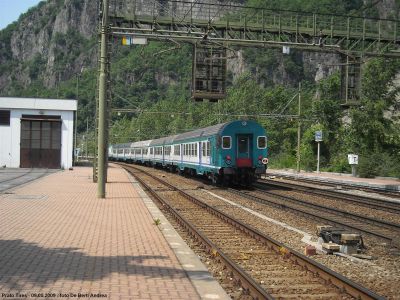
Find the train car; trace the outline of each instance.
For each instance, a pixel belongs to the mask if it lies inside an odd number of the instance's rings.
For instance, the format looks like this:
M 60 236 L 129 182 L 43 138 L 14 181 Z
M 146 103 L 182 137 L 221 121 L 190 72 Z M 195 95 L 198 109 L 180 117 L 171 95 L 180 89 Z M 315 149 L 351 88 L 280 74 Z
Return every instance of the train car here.
M 207 177 L 217 184 L 232 184 L 230 183 L 249 185 L 258 177 L 266 171 L 268 160 L 267 138 L 265 131 L 260 124 L 254 121 L 234 121 L 199 129 L 181 134 L 148 141 L 132 143 L 134 149 L 137 143 L 144 143 L 141 145 L 142 153 L 142 163 L 146 163 L 147 158 L 149 165 L 157 166 L 167 168 L 172 171 L 178 170 L 181 174 L 202 175 Z M 116 145 L 117 154 L 120 148 L 125 146 Z M 118 154 L 116 160 L 120 160 Z M 139 161 L 135 158 L 135 162 Z
M 135 156 L 134 161 L 135 163 L 144 164 L 148 164 L 150 161 L 150 157 L 148 149 L 150 144 L 153 141 L 151 140 L 147 140 L 145 141 L 141 141 L 133 143 L 133 145 L 132 145 L 135 152 Z
M 133 143 L 122 143 L 124 144 L 119 144 L 111 145 L 109 148 L 109 155 L 108 157 L 110 161 L 130 161 L 131 159 L 131 144 Z
M 224 123 L 182 134 L 175 138 L 174 144 L 180 144 L 182 149 L 182 158 L 178 166 L 180 170 L 188 171 L 193 174 L 207 175 L 214 183 L 236 183 L 248 185 L 252 183 L 259 175 L 265 173 L 268 161 L 267 139 L 264 128 L 254 121 L 234 121 L 232 122 Z

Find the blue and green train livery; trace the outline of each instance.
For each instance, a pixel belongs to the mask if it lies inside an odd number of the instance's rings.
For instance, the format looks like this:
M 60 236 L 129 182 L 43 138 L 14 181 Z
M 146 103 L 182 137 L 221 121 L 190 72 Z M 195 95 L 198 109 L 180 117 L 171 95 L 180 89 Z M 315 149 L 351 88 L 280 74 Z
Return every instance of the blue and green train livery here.
M 268 160 L 267 138 L 264 128 L 255 121 L 248 120 L 246 121 L 233 121 L 195 130 L 181 134 L 157 139 L 130 143 L 111 145 L 109 149 L 109 160 L 132 162 L 167 168 L 172 171 L 194 175 L 205 175 L 215 183 L 223 183 L 228 184 L 233 183 L 249 185 L 258 177 L 266 171 Z

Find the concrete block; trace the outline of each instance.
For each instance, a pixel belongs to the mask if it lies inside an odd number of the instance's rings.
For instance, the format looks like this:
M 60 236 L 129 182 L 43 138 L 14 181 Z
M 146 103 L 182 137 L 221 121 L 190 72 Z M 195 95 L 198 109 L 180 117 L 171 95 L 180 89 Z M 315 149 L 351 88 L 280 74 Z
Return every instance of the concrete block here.
M 336 252 L 340 250 L 340 245 L 339 245 L 335 243 L 323 243 L 322 245 L 323 249 L 327 250 L 331 252 Z

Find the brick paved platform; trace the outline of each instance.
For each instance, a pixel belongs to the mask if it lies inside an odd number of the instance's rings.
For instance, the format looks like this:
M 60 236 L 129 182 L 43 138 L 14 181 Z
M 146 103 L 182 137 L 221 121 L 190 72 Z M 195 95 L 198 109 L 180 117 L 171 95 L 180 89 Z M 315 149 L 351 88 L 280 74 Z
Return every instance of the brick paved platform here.
M 19 299 L 18 293 L 27 295 L 28 299 L 34 299 L 37 293 L 50 293 L 53 299 L 67 298 L 59 293 L 70 295 L 69 299 L 77 299 L 80 292 L 86 299 L 91 293 L 98 294 L 89 299 L 102 299 L 101 294 L 106 295 L 108 299 L 194 299 L 207 298 L 198 292 L 159 228 L 154 225 L 153 219 L 138 190 L 134 188 L 126 172 L 112 166 L 109 170 L 109 180 L 106 199 L 96 199 L 96 184 L 92 183 L 92 168 L 76 168 L 72 171 L 59 172 L 40 179 L 21 188 L 13 190 L 13 194 L 0 195 L 0 298 L 5 298 L 7 293 Z M 209 298 L 223 299 L 212 294 Z

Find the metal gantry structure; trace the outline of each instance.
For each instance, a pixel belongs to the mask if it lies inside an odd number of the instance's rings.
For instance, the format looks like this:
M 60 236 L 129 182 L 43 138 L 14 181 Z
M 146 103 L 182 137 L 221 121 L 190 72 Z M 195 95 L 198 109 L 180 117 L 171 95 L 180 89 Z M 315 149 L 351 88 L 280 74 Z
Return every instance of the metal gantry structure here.
M 399 20 L 323 14 L 293 11 L 275 10 L 240 5 L 240 1 L 215 1 L 211 0 L 197 1 L 141 0 L 102 0 L 100 5 L 101 35 L 100 73 L 99 77 L 98 168 L 99 182 L 98 197 L 105 197 L 106 157 L 107 146 L 106 129 L 106 110 L 109 68 L 107 45 L 111 36 L 145 38 L 149 40 L 185 42 L 196 44 L 206 41 L 222 47 L 238 46 L 257 47 L 287 47 L 311 51 L 336 53 L 342 56 L 342 96 L 347 105 L 359 100 L 361 83 L 361 64 L 366 57 L 377 56 L 392 58 L 400 58 L 400 24 Z

